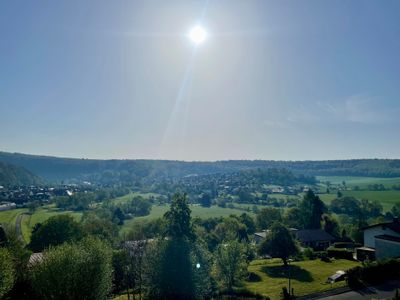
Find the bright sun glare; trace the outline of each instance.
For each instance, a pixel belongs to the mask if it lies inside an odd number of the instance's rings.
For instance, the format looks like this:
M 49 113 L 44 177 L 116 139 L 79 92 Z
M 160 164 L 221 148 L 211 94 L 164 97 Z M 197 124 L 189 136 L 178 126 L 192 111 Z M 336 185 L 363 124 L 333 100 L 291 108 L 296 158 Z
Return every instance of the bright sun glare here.
M 192 42 L 196 44 L 201 44 L 206 39 L 207 35 L 207 34 L 204 28 L 200 26 L 196 26 L 192 28 L 189 33 L 189 37 Z

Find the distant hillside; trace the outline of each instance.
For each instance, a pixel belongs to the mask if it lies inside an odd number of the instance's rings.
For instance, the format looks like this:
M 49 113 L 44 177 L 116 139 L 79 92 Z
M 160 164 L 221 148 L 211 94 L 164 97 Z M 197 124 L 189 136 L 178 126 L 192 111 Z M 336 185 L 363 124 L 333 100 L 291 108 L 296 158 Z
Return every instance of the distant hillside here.
M 235 160 L 211 162 L 191 162 L 156 160 L 105 160 L 62 158 L 14 153 L 0 152 L 0 161 L 6 162 L 23 167 L 45 179 L 52 181 L 71 180 L 81 181 L 86 180 L 93 182 L 111 184 L 130 184 L 134 183 L 143 184 L 150 184 L 159 178 L 181 178 L 192 174 L 201 175 L 234 172 L 247 169 L 266 168 L 286 169 L 298 174 L 314 176 L 360 176 L 383 177 L 400 177 L 400 160 L 390 159 L 368 159 L 346 160 L 316 161 L 295 161 Z
M 0 161 L 0 185 L 5 186 L 15 186 L 38 185 L 44 182 L 37 176 L 33 174 L 24 168 Z

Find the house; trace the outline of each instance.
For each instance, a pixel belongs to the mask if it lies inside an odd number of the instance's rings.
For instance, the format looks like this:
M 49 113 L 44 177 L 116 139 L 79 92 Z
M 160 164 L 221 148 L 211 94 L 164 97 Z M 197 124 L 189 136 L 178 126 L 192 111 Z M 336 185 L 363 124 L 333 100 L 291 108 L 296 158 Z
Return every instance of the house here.
M 256 244 L 257 245 L 261 243 L 266 237 L 267 233 L 267 231 L 261 231 L 263 232 L 258 232 L 254 233 L 254 240 Z
M 302 247 L 310 247 L 318 251 L 325 250 L 334 242 L 335 238 L 323 230 L 321 229 L 304 229 L 300 230 L 292 231 L 296 239 L 300 242 Z
M 393 258 L 400 257 L 400 223 L 399 218 L 395 217 L 392 222 L 382 223 L 377 224 L 373 225 L 363 228 L 364 238 L 364 247 L 358 248 L 356 249 L 357 255 L 357 260 L 363 260 L 367 258 L 372 259 L 380 259 Z
M 14 203 L 7 202 L 5 203 L 0 203 L 0 211 L 2 211 L 14 209 L 16 208 L 16 204 Z
M 302 247 L 310 247 L 316 250 L 325 250 L 334 242 L 335 238 L 321 229 L 303 229 L 299 230 L 294 228 L 289 229 L 292 234 L 300 243 Z M 254 239 L 256 244 L 260 244 L 266 237 L 268 233 L 268 230 L 261 232 L 256 232 L 254 235 Z

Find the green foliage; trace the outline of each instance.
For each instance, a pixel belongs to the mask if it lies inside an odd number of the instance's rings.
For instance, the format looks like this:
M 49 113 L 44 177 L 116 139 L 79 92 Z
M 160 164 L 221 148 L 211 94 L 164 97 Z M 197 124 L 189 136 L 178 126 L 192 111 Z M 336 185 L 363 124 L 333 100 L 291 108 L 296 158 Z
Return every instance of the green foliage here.
M 109 218 L 102 218 L 101 215 L 97 214 L 94 212 L 88 212 L 83 215 L 81 222 L 82 228 L 85 233 L 89 235 L 95 236 L 108 241 L 111 243 L 118 235 L 118 228 L 116 224 L 112 222 Z
M 112 285 L 112 269 L 111 250 L 107 244 L 97 239 L 91 238 L 86 238 L 79 242 L 67 243 L 45 251 L 43 261 L 34 265 L 31 271 L 32 286 L 40 299 L 66 299 L 70 300 L 75 299 L 107 299 Z
M 257 225 L 258 229 L 262 230 L 267 229 L 275 222 L 280 222 L 282 219 L 280 210 L 276 208 L 271 207 L 267 207 L 262 209 L 257 213 L 256 218 Z
M 323 230 L 328 233 L 335 237 L 339 237 L 340 233 L 340 229 L 338 221 L 332 216 L 327 214 L 325 214 L 322 216 L 323 224 Z
M 392 207 L 391 212 L 393 215 L 394 216 L 400 218 L 400 202 L 398 202 Z
M 315 258 L 315 254 L 313 249 L 309 247 L 305 248 L 303 252 L 303 256 L 307 259 L 311 260 Z
M 0 161 L 0 185 L 5 186 L 13 187 L 14 186 L 20 186 L 39 185 L 43 184 L 43 180 L 26 169 L 22 167 Z
M 251 235 L 255 233 L 256 231 L 256 225 L 254 219 L 248 214 L 246 213 L 244 213 L 239 216 L 239 221 L 246 226 L 246 230 L 248 235 Z
M 244 245 L 237 241 L 226 241 L 228 242 L 219 245 L 216 250 L 214 256 L 216 277 L 220 282 L 222 286 L 229 290 L 232 290 L 233 286 L 239 282 L 247 273 L 247 263 L 245 254 L 245 250 Z
M 317 195 L 316 196 L 312 190 L 309 190 L 304 196 L 300 204 L 299 208 L 302 216 L 301 220 L 302 222 L 303 228 L 308 229 L 317 229 L 321 228 L 321 218 L 322 214 L 327 210 L 324 204 Z
M 366 265 L 362 267 L 358 266 L 347 271 L 348 278 L 347 279 L 350 287 L 357 287 L 364 286 L 367 284 L 374 284 L 388 280 L 397 278 L 400 274 L 400 260 L 396 259 L 392 259 L 390 260 L 373 262 Z
M 283 225 L 277 222 L 272 225 L 272 226 L 264 241 L 260 244 L 259 253 L 261 255 L 269 255 L 272 257 L 282 258 L 284 264 L 287 265 L 287 259 L 291 256 L 298 254 L 298 249 L 293 237 L 287 228 Z
M 173 197 L 169 212 L 168 210 L 164 215 L 164 219 L 166 220 L 166 235 L 173 238 L 181 238 L 194 239 L 194 232 L 193 225 L 191 221 L 191 211 L 188 205 L 188 201 L 186 195 L 177 193 Z
M 302 216 L 301 211 L 298 207 L 294 207 L 286 210 L 283 216 L 283 222 L 287 227 L 292 228 L 302 228 Z
M 6 248 L 0 248 L 0 299 L 8 292 L 11 290 L 14 284 L 15 278 L 15 272 L 16 274 L 15 268 L 12 257 Z
M 195 279 L 194 275 L 196 266 L 196 262 L 192 261 L 190 241 L 183 238 L 175 238 L 177 239 L 159 240 L 153 250 L 153 257 L 150 266 L 150 278 L 148 296 L 151 299 L 195 299 L 196 297 Z
M 97 196 L 93 193 L 75 193 L 71 196 L 60 196 L 55 198 L 55 202 L 57 206 L 58 207 L 65 210 L 71 210 L 78 211 L 87 210 L 90 206 L 91 204 L 95 203 L 96 197 Z
M 199 203 L 204 207 L 210 207 L 212 204 L 211 198 L 210 194 L 206 193 L 203 193 L 199 198 Z
M 31 240 L 29 247 L 33 252 L 39 252 L 51 245 L 54 246 L 59 245 L 67 241 L 78 240 L 82 238 L 84 234 L 81 225 L 74 220 L 74 218 L 68 215 L 59 215 L 50 218 L 43 223 L 36 231 L 32 233 Z

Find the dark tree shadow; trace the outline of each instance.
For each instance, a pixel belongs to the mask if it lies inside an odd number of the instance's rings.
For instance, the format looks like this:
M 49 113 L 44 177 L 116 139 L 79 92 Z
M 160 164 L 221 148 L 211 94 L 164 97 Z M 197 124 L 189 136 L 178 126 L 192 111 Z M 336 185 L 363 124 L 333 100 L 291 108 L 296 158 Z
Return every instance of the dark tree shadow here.
M 251 272 L 248 274 L 248 278 L 247 276 L 246 281 L 251 282 L 257 282 L 261 281 L 261 276 L 260 276 L 257 274 L 253 272 Z
M 308 271 L 300 267 L 295 265 L 285 266 L 281 265 L 283 266 L 262 266 L 261 271 L 265 273 L 270 277 L 275 278 L 288 278 L 289 274 L 291 278 L 302 282 L 310 282 L 314 281 L 312 274 Z

